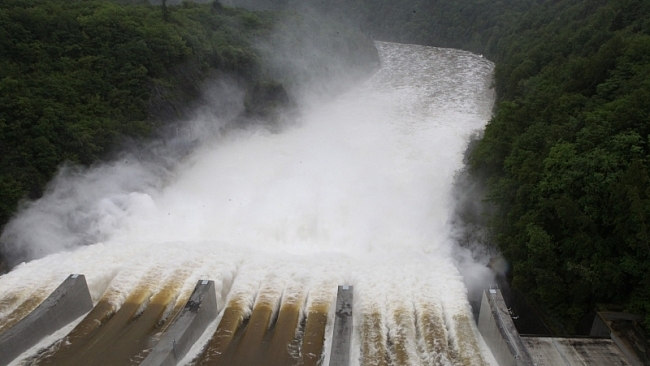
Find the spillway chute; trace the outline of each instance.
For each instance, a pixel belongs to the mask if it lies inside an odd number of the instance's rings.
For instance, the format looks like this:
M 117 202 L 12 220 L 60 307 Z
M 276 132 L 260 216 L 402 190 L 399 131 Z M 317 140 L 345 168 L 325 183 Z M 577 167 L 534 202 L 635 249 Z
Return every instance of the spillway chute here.
M 220 317 L 218 326 L 192 365 L 250 365 L 255 364 L 275 366 L 348 365 L 398 366 L 403 365 L 486 365 L 476 340 L 475 327 L 466 313 L 445 314 L 436 296 L 410 296 L 408 291 L 401 294 L 402 298 L 387 299 L 387 303 L 369 302 L 354 311 L 353 286 L 338 286 L 338 293 L 318 289 L 308 293 L 305 282 L 273 281 L 274 277 L 262 276 L 256 293 L 247 293 L 243 290 L 256 288 L 250 285 L 232 286 L 240 291 L 232 294 Z M 179 309 L 177 302 L 187 273 L 177 270 L 157 284 L 152 283 L 152 272 L 145 276 L 118 307 L 108 300 L 110 290 L 95 306 L 65 337 L 42 351 L 29 362 L 33 365 L 147 365 L 176 365 L 200 337 L 217 315 L 215 281 L 200 280 L 178 314 L 168 309 Z M 358 339 L 360 352 L 353 351 L 353 338 Z M 84 283 L 88 303 L 92 302 Z M 353 322 L 355 311 L 359 319 Z M 443 317 L 451 321 L 446 326 Z
M 159 338 L 155 347 L 149 351 L 147 356 L 139 365 L 146 366 L 175 366 L 188 352 L 193 345 L 200 337 L 206 329 L 209 323 L 213 321 L 217 315 L 217 309 L 215 287 L 213 281 L 205 280 L 200 280 L 197 284 L 189 299 L 183 308 L 182 312 L 171 322 L 171 326 L 165 330 L 164 335 Z

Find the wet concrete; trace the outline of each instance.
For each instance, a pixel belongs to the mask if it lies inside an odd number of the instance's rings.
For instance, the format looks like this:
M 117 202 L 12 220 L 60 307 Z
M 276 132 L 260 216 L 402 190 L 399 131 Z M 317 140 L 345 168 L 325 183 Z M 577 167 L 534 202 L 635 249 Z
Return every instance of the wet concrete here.
M 503 297 L 499 289 L 490 289 L 484 291 L 480 311 L 478 329 L 499 364 L 505 366 L 512 366 L 516 365 L 529 366 L 534 365 L 525 345 L 524 345 L 511 317 L 507 306 Z
M 327 325 L 329 308 L 329 303 L 325 302 L 313 304 L 308 310 L 304 327 L 303 337 L 300 350 L 300 365 L 305 366 L 317 366 L 322 357 L 325 338 L 325 330 Z
M 266 360 L 266 352 L 268 347 L 267 332 L 271 325 L 271 321 L 276 308 L 276 304 L 279 300 L 272 297 L 267 297 L 262 294 L 260 294 L 251 315 L 240 339 L 235 348 L 231 358 L 227 361 L 227 365 L 237 366 L 258 365 L 264 364 Z
M 141 364 L 143 366 L 174 366 L 181 360 L 203 333 L 210 322 L 216 318 L 217 312 L 215 286 L 213 281 L 202 280 L 198 282 L 190 298 L 185 305 L 181 313 L 174 319 L 173 323 L 165 332 L 156 345 Z
M 35 365 L 58 365 L 63 364 L 64 360 L 69 359 L 81 349 L 85 345 L 85 341 L 89 339 L 98 332 L 100 327 L 108 321 L 115 312 L 114 305 L 106 300 L 101 300 L 68 335 L 56 343 L 46 351 L 40 355 L 33 361 Z
M 401 308 L 394 311 L 392 315 L 394 323 L 396 327 L 390 332 L 390 342 L 392 345 L 392 364 L 396 366 L 408 366 L 420 363 L 419 356 L 417 353 L 417 336 L 415 326 L 415 314 L 413 309 L 405 308 Z
M 348 366 L 350 362 L 350 346 L 353 324 L 353 286 L 339 286 L 338 288 L 335 313 L 332 346 L 330 360 L 330 366 Z
M 631 364 L 637 366 L 650 365 L 650 346 L 648 343 L 648 337 L 641 324 L 643 320 L 642 316 L 633 314 L 616 312 L 609 312 L 605 311 L 596 313 L 591 330 L 590 335 L 612 339 Z
M 485 361 L 478 345 L 476 335 L 474 329 L 473 321 L 470 317 L 469 314 L 458 314 L 453 316 L 453 324 L 455 328 L 455 339 L 457 346 L 458 360 L 462 365 L 469 366 L 481 366 L 486 365 Z
M 0 334 L 0 365 L 5 365 L 47 336 L 55 332 L 92 309 L 92 302 L 85 279 L 84 275 L 71 275 L 47 298 L 34 309 L 28 313 L 17 322 Z
M 0 333 L 2 333 L 9 329 L 19 322 L 30 313 L 45 300 L 46 295 L 44 290 L 40 289 L 30 293 L 26 298 L 9 297 L 3 305 L 7 308 L 15 307 L 10 312 L 0 320 Z
M 258 295 L 250 316 L 246 317 L 248 310 L 246 306 L 247 299 L 237 298 L 230 300 L 224 312 L 216 331 L 196 361 L 197 366 L 219 365 L 236 366 L 260 365 L 277 366 L 314 366 L 321 365 L 329 309 L 331 301 L 313 301 L 303 315 L 303 309 L 307 296 L 301 291 L 285 293 L 280 304 L 280 294 L 274 291 L 266 292 L 263 288 Z
M 298 351 L 296 335 L 299 329 L 300 318 L 302 305 L 304 301 L 304 297 L 300 295 L 300 301 L 289 302 L 282 305 L 272 334 L 266 358 L 268 366 L 276 366 L 293 365 L 298 363 Z
M 424 358 L 425 364 L 440 366 L 449 364 L 449 354 L 448 333 L 443 316 L 442 309 L 439 304 L 426 304 L 418 307 L 416 311 L 418 321 L 419 337 L 421 340 L 424 353 Z
M 124 365 L 122 366 L 132 366 L 140 364 L 144 359 L 136 356 L 144 350 L 150 348 L 149 342 L 159 325 L 163 323 L 167 308 L 174 303 L 180 287 L 183 281 L 176 282 L 169 282 L 151 298 L 143 312 L 139 314 L 120 332 L 119 337 L 109 346 L 100 351 L 101 362 L 94 358 L 90 359 L 91 363 L 85 363 L 88 364 L 112 366 Z
M 235 299 L 230 301 L 224 312 L 217 329 L 209 341 L 203 352 L 199 357 L 196 366 L 220 365 L 225 364 L 224 360 L 237 332 L 243 324 L 245 319 L 245 299 Z
M 25 301 L 23 296 L 27 296 L 19 293 L 14 293 L 10 294 L 3 294 L 2 298 L 0 298 L 0 314 L 6 314 L 10 313 L 13 309 L 17 308 L 21 301 Z M 4 324 L 4 316 L 2 321 L 0 319 L 0 328 L 2 328 L 2 324 Z
M 114 366 L 138 365 L 144 358 L 145 352 L 152 348 L 151 341 L 165 323 L 166 319 L 175 315 L 171 310 L 177 307 L 173 307 L 186 278 L 186 273 L 179 269 L 169 274 L 166 279 L 160 282 L 160 272 L 156 270 L 147 271 L 122 304 L 123 289 L 109 288 L 95 307 L 68 335 L 37 356 L 34 365 L 97 366 L 109 365 Z
M 627 366 L 631 365 L 622 354 L 612 340 L 606 339 L 582 338 L 533 337 L 522 337 L 522 340 L 525 344 L 536 366 L 581 366 L 585 365 L 596 366 Z
M 140 282 L 121 306 L 115 304 L 115 298 L 106 295 L 68 335 L 47 350 L 34 358 L 32 365 L 101 366 L 174 365 L 184 356 L 216 315 L 216 295 L 211 280 L 212 292 L 209 302 L 215 306 L 209 319 L 196 316 L 200 301 L 194 298 L 194 292 L 185 306 L 181 306 L 177 300 L 184 282 L 183 276 L 170 276 L 162 288 L 157 288 L 151 278 Z M 196 366 L 219 365 L 235 366 L 254 365 L 281 366 L 314 366 L 323 365 L 325 336 L 333 293 L 316 295 L 319 299 L 311 299 L 302 313 L 308 296 L 306 290 L 286 289 L 268 284 L 262 286 L 258 294 L 247 294 L 232 298 L 223 312 L 219 325 L 202 352 L 194 361 Z M 476 339 L 476 331 L 468 311 L 445 316 L 441 304 L 434 301 L 419 303 L 393 301 L 386 310 L 380 306 L 362 309 L 358 332 L 360 339 L 360 365 L 376 366 L 425 364 L 479 366 L 486 364 Z M 352 307 L 353 287 L 339 286 L 334 313 L 329 366 L 346 366 L 350 364 L 350 344 L 353 330 Z M 203 319 L 200 325 L 192 323 L 192 338 L 184 338 L 192 317 L 178 323 L 191 309 L 195 311 L 192 316 Z
M 361 353 L 360 366 L 388 366 L 389 362 L 386 346 L 387 342 L 386 335 L 384 332 L 385 327 L 381 311 L 379 309 L 367 311 L 363 316 L 361 324 Z
M 1 255 L 0 256 L 0 276 L 7 273 L 9 271 L 9 267 L 7 263 Z
M 101 359 L 106 349 L 111 347 L 121 336 L 123 331 L 136 315 L 144 302 L 148 300 L 152 293 L 152 289 L 148 287 L 138 289 L 128 297 L 124 304 L 120 308 L 93 336 L 88 339 L 81 340 L 84 344 L 79 346 L 76 352 L 69 354 L 69 358 L 62 359 L 60 365 L 77 366 L 92 365 L 94 361 L 101 362 Z

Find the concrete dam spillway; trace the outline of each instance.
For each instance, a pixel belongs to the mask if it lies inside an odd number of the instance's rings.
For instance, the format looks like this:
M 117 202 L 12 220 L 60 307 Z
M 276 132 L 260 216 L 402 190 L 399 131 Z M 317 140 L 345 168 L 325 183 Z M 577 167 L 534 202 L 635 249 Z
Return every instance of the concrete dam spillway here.
M 342 365 L 496 365 L 475 326 L 467 296 L 468 273 L 474 278 L 489 277 L 488 269 L 467 259 L 460 268 L 459 257 L 469 255 L 455 245 L 450 219 L 453 210 L 452 185 L 455 172 L 462 167 L 462 155 L 473 132 L 482 128 L 490 117 L 494 99 L 490 86 L 493 65 L 482 57 L 463 51 L 377 42 L 382 65 L 370 79 L 334 98 L 312 98 L 303 102 L 295 122 L 278 132 L 255 126 L 202 140 L 192 153 L 163 174 L 148 163 L 124 159 L 58 178 L 41 200 L 29 204 L 7 228 L 31 260 L 0 277 L 0 337 L 24 327 L 30 313 L 45 314 L 50 295 L 70 285 L 71 273 L 82 273 L 92 303 L 7 362 L 14 365 Z M 211 116 L 200 116 L 192 133 L 201 134 L 200 126 Z M 78 238 L 94 238 L 89 245 L 76 245 Z M 340 293 L 349 284 L 349 297 Z M 53 305 L 49 314 L 59 314 Z

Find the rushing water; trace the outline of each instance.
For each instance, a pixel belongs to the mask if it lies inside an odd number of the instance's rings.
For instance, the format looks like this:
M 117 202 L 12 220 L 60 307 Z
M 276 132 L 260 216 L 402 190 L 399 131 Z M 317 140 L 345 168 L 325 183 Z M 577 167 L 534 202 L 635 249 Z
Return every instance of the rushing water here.
M 200 146 L 161 181 L 155 177 L 156 169 L 145 169 L 136 161 L 119 161 L 74 178 L 74 192 L 67 193 L 64 183 L 52 188 L 47 197 L 17 217 L 30 225 L 13 225 L 13 236 L 31 238 L 36 231 L 40 240 L 21 240 L 31 254 L 68 249 L 21 265 L 0 279 L 0 332 L 21 316 L 15 309 L 32 309 L 23 302 L 37 302 L 48 294 L 70 273 L 84 273 L 94 300 L 113 310 L 139 296 L 145 298 L 164 292 L 167 315 L 186 300 L 198 278 L 215 280 L 219 307 L 230 306 L 223 319 L 249 317 L 254 306 L 267 307 L 270 319 L 280 306 L 294 307 L 302 319 L 311 312 L 330 313 L 325 344 L 327 350 L 331 325 L 331 306 L 338 284 L 354 285 L 355 292 L 352 364 L 371 365 L 479 365 L 492 359 L 482 348 L 471 320 L 466 287 L 453 259 L 454 244 L 449 219 L 453 206 L 451 190 L 454 172 L 462 166 L 462 153 L 472 132 L 485 126 L 494 101 L 489 86 L 493 65 L 481 57 L 463 51 L 378 42 L 382 66 L 370 80 L 335 99 L 303 107 L 296 123 L 277 134 L 258 128 L 230 133 Z M 104 241 L 70 250 L 73 235 L 61 230 L 63 219 L 83 215 L 88 235 L 101 231 Z M 209 341 L 209 333 L 186 359 L 189 363 Z M 71 200 L 84 200 L 83 214 L 78 208 Z M 217 322 L 208 331 L 215 332 Z

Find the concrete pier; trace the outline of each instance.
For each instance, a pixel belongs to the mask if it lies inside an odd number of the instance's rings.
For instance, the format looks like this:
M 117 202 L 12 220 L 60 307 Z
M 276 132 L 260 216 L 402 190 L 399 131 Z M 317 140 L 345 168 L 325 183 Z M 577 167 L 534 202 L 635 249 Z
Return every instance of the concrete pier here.
M 625 356 L 631 365 L 636 366 L 650 365 L 650 346 L 645 339 L 641 324 L 643 320 L 641 316 L 633 314 L 614 312 L 597 312 L 592 327 L 590 335 L 597 337 L 606 337 L 612 340 L 618 348 Z
M 0 365 L 7 365 L 22 353 L 36 344 L 44 338 L 50 335 L 92 309 L 93 305 L 84 275 L 73 274 L 68 277 L 56 290 L 35 309 L 12 327 L 0 334 Z
M 201 280 L 197 284 L 190 298 L 181 312 L 146 358 L 141 364 L 143 366 L 175 366 L 185 356 L 192 346 L 203 333 L 209 324 L 216 318 L 217 314 L 216 296 L 214 282 L 206 280 Z
M 484 290 L 479 316 L 478 329 L 500 366 L 533 366 L 534 364 L 513 322 L 500 290 L 496 289 Z
M 531 356 L 535 366 L 582 366 L 586 365 L 593 366 L 632 366 L 611 339 L 596 338 L 556 337 L 542 337 L 522 336 L 522 340 L 525 344 Z
M 353 286 L 339 286 L 338 289 L 333 336 L 330 360 L 329 366 L 348 366 L 350 357 L 350 345 L 353 322 L 352 316 L 353 296 Z

